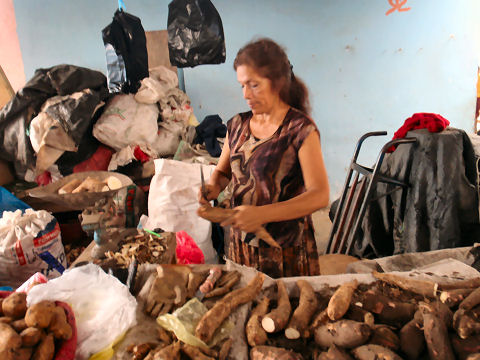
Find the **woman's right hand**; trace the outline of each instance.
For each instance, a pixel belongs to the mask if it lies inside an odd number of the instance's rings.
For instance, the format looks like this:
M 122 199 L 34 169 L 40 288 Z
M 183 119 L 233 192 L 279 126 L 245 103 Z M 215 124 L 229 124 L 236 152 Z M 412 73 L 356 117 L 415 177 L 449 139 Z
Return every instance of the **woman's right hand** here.
M 202 188 L 200 186 L 198 194 L 198 200 L 200 204 L 205 204 L 209 203 L 209 201 L 217 199 L 221 191 L 220 186 L 217 184 L 211 185 L 213 184 L 205 184 L 205 188 L 206 198 L 202 192 Z

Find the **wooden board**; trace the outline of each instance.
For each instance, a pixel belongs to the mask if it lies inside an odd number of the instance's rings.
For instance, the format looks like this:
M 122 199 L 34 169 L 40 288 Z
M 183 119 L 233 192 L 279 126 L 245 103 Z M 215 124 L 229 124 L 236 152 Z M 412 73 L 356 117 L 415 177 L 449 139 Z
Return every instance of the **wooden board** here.
M 167 30 L 159 30 L 155 31 L 145 31 L 146 38 L 146 42 L 148 55 L 149 68 L 151 69 L 160 65 L 166 66 L 172 70 L 177 74 L 177 68 L 171 65 L 170 62 L 168 48 L 168 34 Z
M 0 67 L 0 110 L 4 105 L 8 103 L 15 94 L 15 93 L 3 70 L 1 66 Z

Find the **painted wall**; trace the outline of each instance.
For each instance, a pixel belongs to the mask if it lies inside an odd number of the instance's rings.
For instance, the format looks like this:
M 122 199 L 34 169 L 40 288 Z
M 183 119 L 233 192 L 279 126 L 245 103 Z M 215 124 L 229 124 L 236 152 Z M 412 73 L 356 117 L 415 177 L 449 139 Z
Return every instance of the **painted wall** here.
M 13 0 L 0 0 L 0 23 L 2 27 L 2 31 L 0 31 L 0 64 L 12 87 L 16 91 L 25 85 L 25 78 L 24 67 L 21 54 L 19 40 L 17 34 L 15 14 Z
M 305 80 L 311 92 L 314 118 L 322 134 L 322 143 L 333 196 L 341 189 L 355 142 L 366 131 L 387 130 L 390 135 L 367 144 L 362 159 L 368 164 L 373 163 L 380 148 L 407 117 L 416 112 L 437 112 L 448 118 L 454 126 L 472 132 L 476 95 L 476 81 L 480 36 L 477 19 L 480 8 L 480 2 L 476 0 L 408 0 L 401 9 L 386 14 L 392 7 L 387 0 L 242 0 L 212 0 L 223 19 L 227 50 L 226 64 L 201 66 L 185 70 L 186 90 L 192 101 L 197 116 L 201 121 L 205 115 L 218 113 L 225 121 L 236 113 L 247 109 L 232 67 L 233 60 L 238 49 L 254 37 L 269 36 L 286 47 L 296 75 Z M 34 69 L 62 63 L 72 63 L 106 72 L 101 29 L 109 23 L 116 7 L 116 1 L 84 0 L 80 1 L 30 0 L 15 0 L 15 6 L 19 35 L 27 78 L 33 75 Z M 125 1 L 127 11 L 141 18 L 145 30 L 165 29 L 169 0 Z

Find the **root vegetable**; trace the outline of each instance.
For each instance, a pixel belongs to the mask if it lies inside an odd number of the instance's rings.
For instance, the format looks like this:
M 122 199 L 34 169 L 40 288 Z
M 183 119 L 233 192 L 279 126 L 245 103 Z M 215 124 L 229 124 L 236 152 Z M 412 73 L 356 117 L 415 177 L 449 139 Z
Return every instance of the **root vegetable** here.
M 14 319 L 20 319 L 24 317 L 27 310 L 26 294 L 21 292 L 13 292 L 3 300 L 2 305 L 2 310 L 5 316 L 10 317 Z
M 15 331 L 19 333 L 20 333 L 27 328 L 27 326 L 25 320 L 26 319 L 19 319 L 21 320 L 17 320 L 10 323 L 12 324 L 10 324 Z
M 25 321 L 28 327 L 47 328 L 50 324 L 55 313 L 55 303 L 50 301 L 42 301 L 33 305 L 28 308 L 25 317 Z
M 149 352 L 155 348 L 155 344 L 149 343 L 144 343 L 142 344 L 134 345 L 131 350 L 132 356 L 132 360 L 143 360 L 149 353 Z
M 33 355 L 32 360 L 52 360 L 54 356 L 55 351 L 53 334 L 48 334 L 41 342 L 36 349 Z
M 460 303 L 459 308 L 466 309 L 464 310 L 469 310 L 480 304 L 480 287 L 476 289 L 471 293 Z
M 160 340 L 165 344 L 168 345 L 172 343 L 172 338 L 169 332 L 166 331 L 163 327 L 159 326 L 158 325 L 157 331 L 157 335 Z
M 52 318 L 51 322 L 48 328 L 49 332 L 54 334 L 55 339 L 66 340 L 70 339 L 72 335 L 72 327 L 68 324 L 65 312 L 62 307 L 58 306 L 54 308 L 54 314 Z
M 232 278 L 236 278 L 236 277 L 241 274 L 239 272 L 235 270 L 236 271 L 228 271 L 220 277 L 220 278 L 217 282 L 217 286 L 222 287 L 224 286 L 231 281 Z
M 359 283 L 355 280 L 352 282 L 344 283 L 338 288 L 330 299 L 327 309 L 327 313 L 330 319 L 334 321 L 341 319 L 345 314 L 348 310 L 350 306 L 353 294 Z
M 480 353 L 475 353 L 477 354 L 472 354 L 467 357 L 466 360 L 480 360 Z
M 78 179 L 74 179 L 69 182 L 61 187 L 58 191 L 58 194 L 62 195 L 63 194 L 72 193 L 73 190 L 78 187 L 81 183 L 82 182 Z
M 299 360 L 303 359 L 301 355 L 283 348 L 279 348 L 271 346 L 255 346 L 250 351 L 250 359 L 253 360 Z
M 480 277 L 477 278 L 469 279 L 464 280 L 456 281 L 452 283 L 439 284 L 440 289 L 444 290 L 457 289 L 463 289 L 470 288 L 474 289 L 480 287 Z
M 199 348 L 186 344 L 182 345 L 182 350 L 190 359 L 195 360 L 213 360 L 216 358 L 205 355 Z
M 366 310 L 378 315 L 380 322 L 391 326 L 401 327 L 412 319 L 417 308 L 415 304 L 395 301 L 377 292 L 369 290 L 369 291 L 362 293 L 361 307 Z
M 13 322 L 14 319 L 12 317 L 2 316 L 4 317 L 0 317 L 0 323 L 10 324 L 9 325 Z
M 89 176 L 78 186 L 71 192 L 73 193 L 90 192 L 102 192 L 103 189 L 105 185 L 105 182 Z
M 352 304 L 347 312 L 344 316 L 345 319 L 348 319 L 353 320 L 359 322 L 363 322 L 369 325 L 369 326 L 373 326 L 374 324 L 374 317 L 372 313 L 356 305 Z
M 24 330 L 20 333 L 20 335 L 22 342 L 22 346 L 25 347 L 32 347 L 38 344 L 44 334 L 42 330 L 33 327 L 29 327 Z
M 333 345 L 345 348 L 354 348 L 364 344 L 370 336 L 372 330 L 367 324 L 344 319 L 336 322 L 325 324 L 314 330 L 314 338 L 317 345 L 324 347 L 329 347 Z
M 193 271 L 188 274 L 187 291 L 187 295 L 188 299 L 193 297 L 200 286 L 205 280 L 208 276 L 208 271 L 202 272 L 193 272 Z
M 425 340 L 424 336 L 423 331 L 418 328 L 416 320 L 412 320 L 402 327 L 399 334 L 400 342 L 400 348 L 405 355 L 406 353 L 408 360 L 414 360 L 419 359 L 420 355 L 425 348 Z M 423 317 L 422 322 L 423 324 Z
M 435 301 L 429 304 L 421 301 L 418 305 L 418 311 L 414 314 L 414 318 L 418 324 L 423 325 L 423 315 L 428 312 L 435 314 L 438 318 L 444 322 L 447 328 L 451 328 L 453 323 L 453 314 L 449 307 L 445 304 L 439 301 Z
M 454 350 L 460 360 L 464 360 L 471 354 L 476 353 L 480 353 L 480 335 L 471 336 L 466 339 L 462 339 L 457 335 L 455 334 L 451 336 L 451 343 Z
M 262 287 L 264 279 L 264 275 L 260 273 L 254 277 L 246 287 L 235 290 L 231 292 L 215 303 L 215 304 L 200 320 L 195 330 L 195 335 L 203 341 L 208 343 L 217 329 L 227 317 L 231 314 L 233 310 L 239 306 L 255 299 Z
M 383 325 L 378 325 L 373 329 L 373 333 L 370 340 L 370 344 L 380 345 L 384 347 L 388 348 L 396 352 L 400 347 L 400 340 L 398 336 L 387 326 Z
M 205 298 L 209 298 L 219 296 L 225 295 L 240 279 L 241 277 L 240 273 L 239 273 L 235 271 L 228 281 L 221 286 L 218 283 L 216 288 L 205 294 Z
M 426 280 L 418 280 L 392 274 L 381 273 L 373 271 L 372 275 L 376 278 L 389 284 L 397 286 L 403 289 L 423 296 L 432 298 L 435 297 L 438 286 L 439 285 L 434 282 Z
M 15 360 L 15 352 L 20 348 L 22 344 L 22 340 L 19 334 L 16 333 L 14 329 L 10 326 L 4 323 L 0 323 L 0 359 L 5 360 Z
M 269 313 L 263 317 L 261 324 L 263 328 L 266 332 L 271 333 L 283 330 L 287 324 L 290 317 L 291 311 L 291 306 L 287 290 L 285 285 L 282 280 L 277 280 L 277 307 Z
M 471 293 L 472 293 L 473 289 L 469 288 L 467 289 L 460 289 L 446 290 L 441 292 L 439 297 L 440 301 L 446 304 L 447 306 L 452 307 L 456 306 L 460 303 Z
M 32 356 L 33 350 L 32 348 L 21 348 L 15 351 L 15 360 L 30 360 L 31 356 Z
M 122 187 L 122 183 L 118 178 L 114 176 L 111 176 L 107 178 L 105 182 L 106 182 L 109 189 L 110 190 L 117 190 L 121 188 Z
M 289 339 L 297 339 L 301 337 L 305 337 L 305 332 L 313 316 L 317 309 L 318 303 L 316 295 L 310 283 L 305 280 L 297 280 L 297 285 L 300 290 L 299 303 L 293 314 L 285 331 L 285 336 Z
M 311 330 L 313 330 L 326 323 L 329 322 L 329 318 L 327 313 L 327 309 L 323 309 L 325 310 L 320 311 L 314 318 L 310 327 Z
M 3 302 L 4 298 L 0 298 L 0 317 L 4 316 L 3 310 L 2 307 Z
M 197 209 L 197 215 L 205 219 L 215 223 L 220 223 L 226 220 L 232 216 L 236 211 L 232 209 L 225 209 L 216 207 L 212 207 L 210 204 L 206 204 Z M 276 248 L 281 248 L 280 246 L 271 236 L 265 229 L 262 225 L 255 233 L 256 236 L 264 241 L 269 245 Z
M 352 351 L 353 354 L 356 360 L 402 360 L 401 357 L 391 350 L 382 346 L 373 344 L 367 344 L 369 345 L 364 345 L 357 348 Z
M 432 313 L 425 313 L 423 317 L 424 334 L 430 358 L 441 360 L 455 360 L 455 358 L 448 335 L 448 331 L 445 322 Z
M 453 320 L 453 326 L 459 336 L 463 339 L 465 339 L 471 335 L 476 334 L 480 334 L 480 322 L 477 322 L 469 311 L 460 308 L 455 312 Z
M 353 360 L 353 358 L 345 351 L 344 350 L 333 345 L 329 348 L 327 352 L 322 353 L 319 357 L 316 358 L 316 360 Z
M 181 358 L 180 355 L 181 345 L 178 341 L 174 343 L 165 347 L 159 349 L 159 351 L 155 352 L 153 355 L 153 360 L 178 360 Z
M 222 345 L 219 352 L 218 357 L 219 360 L 226 360 L 232 346 L 233 340 L 230 338 L 226 340 Z
M 260 323 L 261 317 L 265 315 L 268 311 L 269 303 L 270 301 L 268 297 L 264 297 L 258 305 L 252 310 L 251 315 L 245 327 L 246 335 L 248 344 L 252 347 L 265 344 L 268 339 L 267 335 L 265 331 L 262 327 Z

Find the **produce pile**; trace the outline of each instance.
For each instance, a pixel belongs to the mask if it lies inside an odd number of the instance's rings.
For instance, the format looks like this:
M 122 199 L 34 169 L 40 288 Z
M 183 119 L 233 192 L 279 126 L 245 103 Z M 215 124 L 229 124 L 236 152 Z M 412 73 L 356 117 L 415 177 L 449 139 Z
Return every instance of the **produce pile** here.
M 58 190 L 58 194 L 63 195 L 73 193 L 71 194 L 86 192 L 103 192 L 107 191 L 120 189 L 122 185 L 121 181 L 115 176 L 111 176 L 106 179 L 102 180 L 92 177 L 88 176 L 85 180 L 81 181 L 80 179 L 74 179 L 63 186 Z
M 72 326 L 68 323 L 66 312 L 62 306 L 57 306 L 55 302 L 47 301 L 42 301 L 27 308 L 26 294 L 14 292 L 4 299 L 0 299 L 0 304 L 1 314 L 0 321 L 0 359 L 5 360 L 49 360 L 54 359 L 63 341 L 68 340 L 72 337 Z
M 250 359 L 255 360 L 278 359 L 356 359 L 360 360 L 375 359 L 395 360 L 400 359 L 480 359 L 480 278 L 440 284 L 429 281 L 409 279 L 391 274 L 373 273 L 378 281 L 370 285 L 359 284 L 355 281 L 345 283 L 336 289 L 328 288 L 316 293 L 306 280 L 297 280 L 300 295 L 298 299 L 290 299 L 282 280 L 277 280 L 277 300 L 273 305 L 272 296 L 267 293 L 252 310 L 246 325 L 246 335 L 250 348 Z

